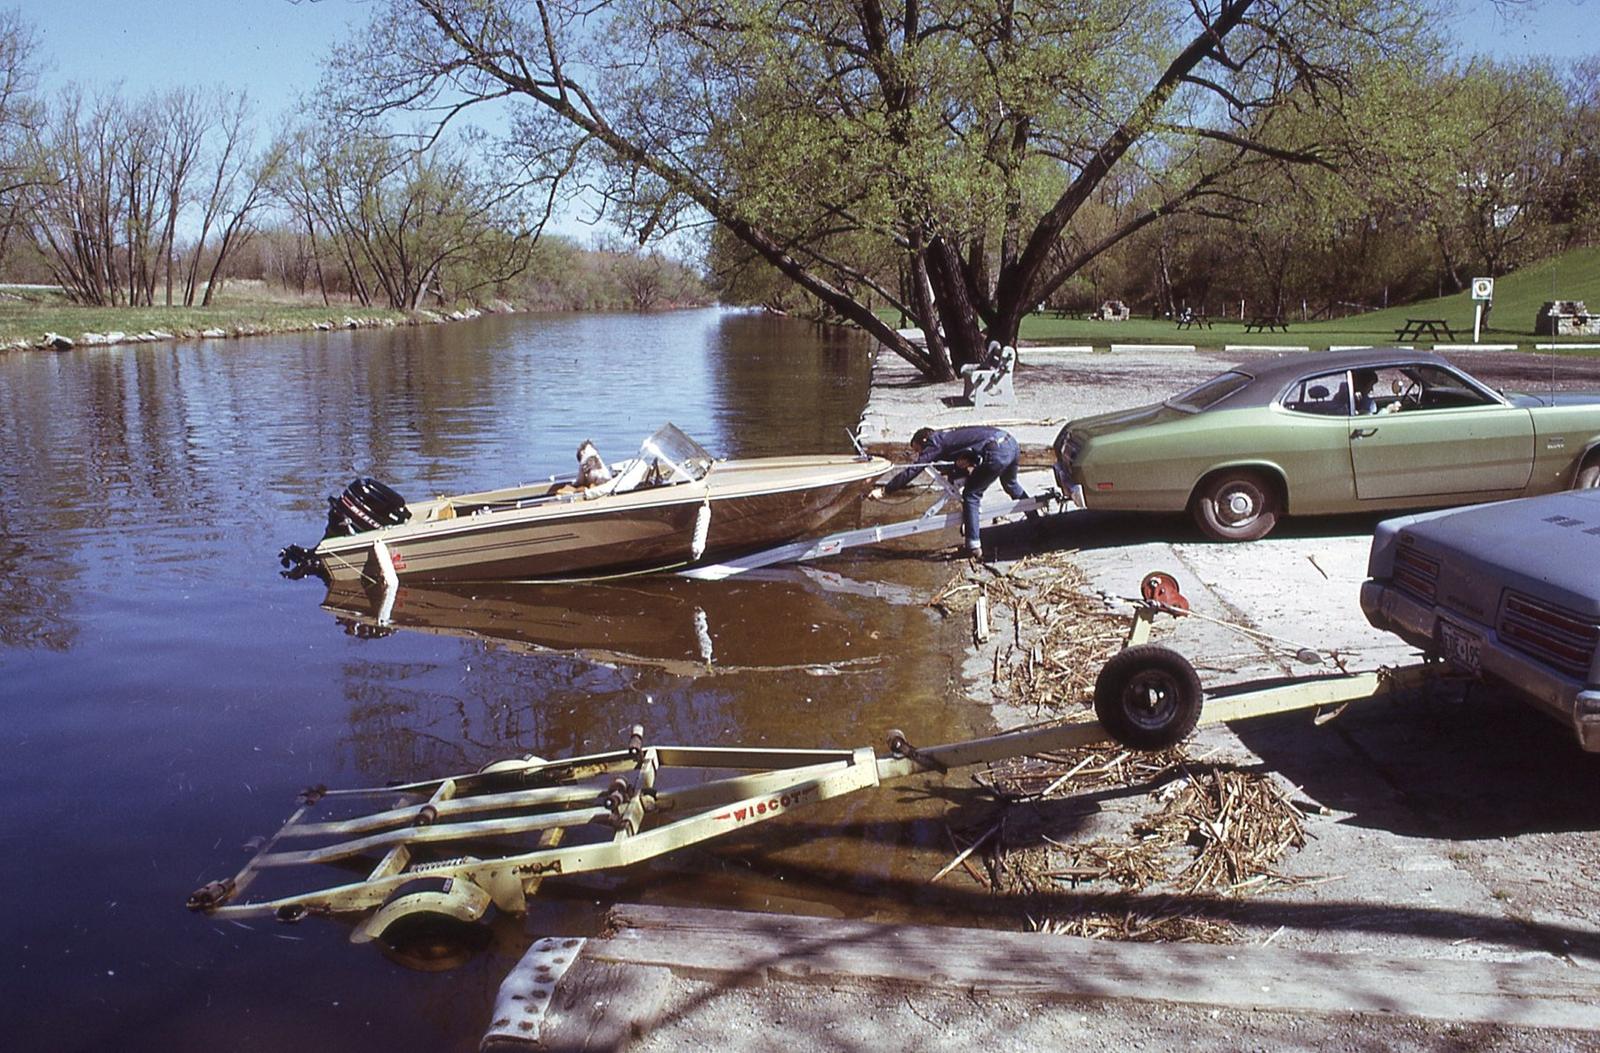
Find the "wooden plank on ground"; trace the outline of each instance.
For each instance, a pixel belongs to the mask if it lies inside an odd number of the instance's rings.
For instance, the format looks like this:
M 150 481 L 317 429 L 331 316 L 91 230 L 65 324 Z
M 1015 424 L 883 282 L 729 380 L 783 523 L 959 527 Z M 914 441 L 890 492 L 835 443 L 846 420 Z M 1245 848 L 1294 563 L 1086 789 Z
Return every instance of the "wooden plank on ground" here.
M 1120 943 L 1057 935 L 921 926 L 628 904 L 613 909 L 612 936 L 588 942 L 585 959 L 659 968 L 730 982 L 759 982 L 765 979 L 886 981 L 981 990 L 995 995 L 1077 999 L 1122 999 L 1314 1013 L 1378 1013 L 1440 1020 L 1558 1028 L 1600 1029 L 1600 975 L 1550 959 L 1509 962 L 1447 959 L 1410 959 L 1238 945 Z

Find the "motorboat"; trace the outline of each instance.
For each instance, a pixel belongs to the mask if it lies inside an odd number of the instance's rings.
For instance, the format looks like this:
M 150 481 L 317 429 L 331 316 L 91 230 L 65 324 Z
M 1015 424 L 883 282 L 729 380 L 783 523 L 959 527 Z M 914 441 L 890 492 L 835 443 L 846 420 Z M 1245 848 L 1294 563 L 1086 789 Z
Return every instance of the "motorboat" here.
M 327 533 L 312 551 L 291 546 L 282 553 L 285 566 L 318 574 L 331 582 L 458 581 L 546 581 L 596 578 L 682 569 L 786 543 L 813 534 L 859 503 L 890 462 L 866 455 L 817 455 L 718 460 L 679 429 L 668 423 L 643 441 L 636 457 L 608 466 L 605 480 L 587 486 L 578 476 L 558 477 L 535 484 L 407 502 L 391 489 L 370 479 L 358 479 L 330 504 Z

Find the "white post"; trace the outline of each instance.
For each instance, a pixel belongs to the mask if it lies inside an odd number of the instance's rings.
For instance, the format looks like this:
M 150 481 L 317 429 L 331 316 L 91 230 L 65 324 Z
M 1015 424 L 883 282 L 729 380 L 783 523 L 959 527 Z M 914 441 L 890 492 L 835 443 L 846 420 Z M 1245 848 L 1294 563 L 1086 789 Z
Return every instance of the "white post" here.
M 1473 341 L 1475 345 L 1480 342 L 1481 324 L 1483 312 L 1483 303 L 1479 301 L 1475 303 L 1475 310 Z

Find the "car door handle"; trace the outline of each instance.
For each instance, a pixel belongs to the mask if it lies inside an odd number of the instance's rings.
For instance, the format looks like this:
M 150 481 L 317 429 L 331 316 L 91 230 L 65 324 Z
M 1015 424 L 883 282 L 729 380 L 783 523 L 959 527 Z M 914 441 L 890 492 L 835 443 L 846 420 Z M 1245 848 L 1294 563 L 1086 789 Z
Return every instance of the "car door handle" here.
M 1375 428 L 1358 428 L 1351 431 L 1350 438 L 1355 439 L 1369 437 L 1375 435 L 1379 429 Z

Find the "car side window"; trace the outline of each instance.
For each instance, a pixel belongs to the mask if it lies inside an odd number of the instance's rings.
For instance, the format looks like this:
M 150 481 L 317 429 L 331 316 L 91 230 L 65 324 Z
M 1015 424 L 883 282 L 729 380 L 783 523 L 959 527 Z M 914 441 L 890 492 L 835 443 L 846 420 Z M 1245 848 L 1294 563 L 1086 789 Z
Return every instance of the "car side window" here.
M 1452 371 L 1430 364 L 1418 363 L 1383 368 L 1358 370 L 1354 374 L 1356 415 L 1423 411 L 1495 404 L 1494 400 Z
M 1404 408 L 1422 410 L 1498 404 L 1494 400 L 1452 371 L 1430 364 L 1405 367 L 1403 371 L 1416 388 L 1408 392 L 1411 403 Z
M 1304 379 L 1296 383 L 1285 397 L 1282 404 L 1286 409 L 1299 413 L 1328 416 L 1346 416 L 1350 414 L 1350 406 L 1348 378 L 1344 371 Z

